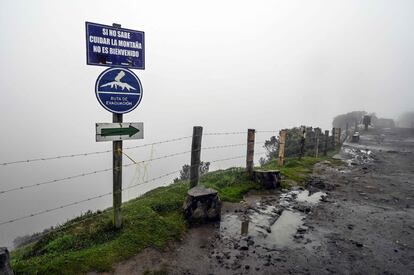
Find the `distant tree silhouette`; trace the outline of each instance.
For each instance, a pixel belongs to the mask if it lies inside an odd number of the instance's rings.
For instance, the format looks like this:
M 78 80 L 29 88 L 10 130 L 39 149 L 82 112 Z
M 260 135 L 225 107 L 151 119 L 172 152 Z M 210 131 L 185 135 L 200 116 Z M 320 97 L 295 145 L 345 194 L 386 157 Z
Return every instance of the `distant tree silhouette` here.
M 340 128 L 345 129 L 346 127 L 347 122 L 349 126 L 349 127 L 353 127 L 356 123 L 361 123 L 364 115 L 367 115 L 368 113 L 364 111 L 355 111 L 339 115 L 334 118 L 332 124 L 333 128 Z M 371 116 L 375 116 L 375 114 L 371 114 Z
M 186 164 L 184 165 L 183 165 L 181 170 L 180 172 L 180 176 L 179 178 L 175 178 L 174 181 L 175 182 L 182 180 L 189 180 L 190 178 L 190 165 Z M 199 167 L 200 175 L 202 175 L 208 172 L 209 170 L 210 162 L 205 162 L 201 161 Z

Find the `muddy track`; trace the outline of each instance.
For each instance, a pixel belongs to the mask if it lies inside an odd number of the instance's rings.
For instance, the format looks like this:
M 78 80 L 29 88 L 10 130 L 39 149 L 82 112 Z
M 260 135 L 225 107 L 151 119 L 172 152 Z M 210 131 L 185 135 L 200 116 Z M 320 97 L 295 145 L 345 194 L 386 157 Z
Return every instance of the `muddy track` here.
M 115 274 L 141 274 L 145 271 L 164 271 L 170 274 L 413 274 L 414 262 L 414 130 L 394 129 L 396 130 L 371 130 L 362 134 L 360 142 L 356 144 L 345 143 L 339 156 L 347 163 L 341 167 L 335 167 L 326 162 L 316 165 L 313 175 L 305 190 L 298 189 L 287 192 L 278 191 L 247 196 L 242 204 L 224 204 L 221 223 L 191 229 L 181 243 L 172 243 L 165 252 L 149 249 L 129 260 L 115 266 Z

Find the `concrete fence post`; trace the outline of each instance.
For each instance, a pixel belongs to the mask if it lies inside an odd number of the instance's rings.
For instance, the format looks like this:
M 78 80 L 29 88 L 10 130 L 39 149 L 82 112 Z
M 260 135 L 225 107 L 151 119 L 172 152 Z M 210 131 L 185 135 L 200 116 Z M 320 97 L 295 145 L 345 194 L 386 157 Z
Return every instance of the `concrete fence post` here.
M 199 181 L 199 169 L 200 163 L 201 149 L 201 145 L 203 128 L 200 126 L 194 126 L 193 129 L 192 143 L 191 156 L 190 177 L 190 188 L 197 186 Z
M 246 171 L 251 175 L 253 171 L 254 161 L 254 152 L 255 134 L 255 129 L 248 129 L 247 140 L 247 146 L 246 165 Z

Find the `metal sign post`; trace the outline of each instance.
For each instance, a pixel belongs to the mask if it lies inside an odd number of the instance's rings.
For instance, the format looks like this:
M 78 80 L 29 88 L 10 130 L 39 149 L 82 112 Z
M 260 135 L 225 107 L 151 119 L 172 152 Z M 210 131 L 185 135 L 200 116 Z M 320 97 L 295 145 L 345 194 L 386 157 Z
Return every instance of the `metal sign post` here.
M 122 151 L 123 143 L 122 139 L 117 141 L 113 141 L 113 198 L 114 220 L 114 224 L 115 228 L 120 229 L 122 225 L 121 207 L 122 203 Z M 123 123 L 123 115 L 113 113 L 113 123 Z
M 113 141 L 113 200 L 114 220 L 114 225 L 116 229 L 120 229 L 122 226 L 122 216 L 121 212 L 122 198 L 122 154 L 123 144 L 122 139 L 118 141 Z M 123 113 L 113 113 L 112 118 L 112 123 L 123 123 Z M 121 24 L 115 24 L 114 22 L 113 27 L 117 28 L 121 28 Z M 89 54 L 88 56 L 88 62 L 89 60 Z
M 115 24 L 108 26 L 94 23 L 86 22 L 86 36 L 87 64 L 91 65 L 106 66 L 111 67 L 100 74 L 95 85 L 95 93 L 98 101 L 104 109 L 112 113 L 112 123 L 96 123 L 96 141 L 113 141 L 113 197 L 114 225 L 116 229 L 120 229 L 122 225 L 121 207 L 122 203 L 122 156 L 123 140 L 128 139 L 143 139 L 143 123 L 123 123 L 123 114 L 127 113 L 135 109 L 141 101 L 143 93 L 141 82 L 137 76 L 127 68 L 136 69 L 145 69 L 145 61 L 144 33 L 140 31 L 125 29 L 121 28 L 121 24 Z
M 117 229 L 121 228 L 122 224 L 121 208 L 122 202 L 122 154 L 123 140 L 132 139 L 143 139 L 143 123 L 122 123 L 124 115 L 113 113 L 113 123 L 96 123 L 96 142 L 105 141 L 113 141 L 113 198 L 114 220 L 114 225 Z

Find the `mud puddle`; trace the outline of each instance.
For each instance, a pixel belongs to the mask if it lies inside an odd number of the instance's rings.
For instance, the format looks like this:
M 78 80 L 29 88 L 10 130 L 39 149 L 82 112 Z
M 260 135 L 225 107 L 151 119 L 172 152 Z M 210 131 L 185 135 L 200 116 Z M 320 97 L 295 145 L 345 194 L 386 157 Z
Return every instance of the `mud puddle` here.
M 375 159 L 375 155 L 374 154 L 371 150 L 367 149 L 362 149 L 353 147 L 349 147 L 345 146 L 342 148 L 341 155 L 342 159 L 346 161 L 348 165 L 348 166 L 366 164 L 371 162 Z
M 246 211 L 239 213 L 223 214 L 220 226 L 220 234 L 223 238 L 242 239 L 249 240 L 251 243 L 272 249 L 293 246 L 303 239 L 308 229 L 304 224 L 305 215 L 310 212 L 313 207 L 327 196 L 325 192 L 317 192 L 312 194 L 307 190 L 294 190 L 277 196 L 264 198 L 263 200 L 250 199 L 251 202 Z
M 316 192 L 312 194 L 310 194 L 309 190 L 295 190 L 281 195 L 281 198 L 282 204 L 289 206 L 288 205 L 295 201 L 299 203 L 316 204 L 322 200 L 322 199 L 328 195 L 324 192 Z
M 271 229 L 271 233 L 267 239 L 267 241 L 271 242 L 276 246 L 288 246 L 294 244 L 294 237 L 299 227 L 303 225 L 303 220 L 305 216 L 303 214 L 289 210 L 284 210 L 278 220 L 272 225 Z

